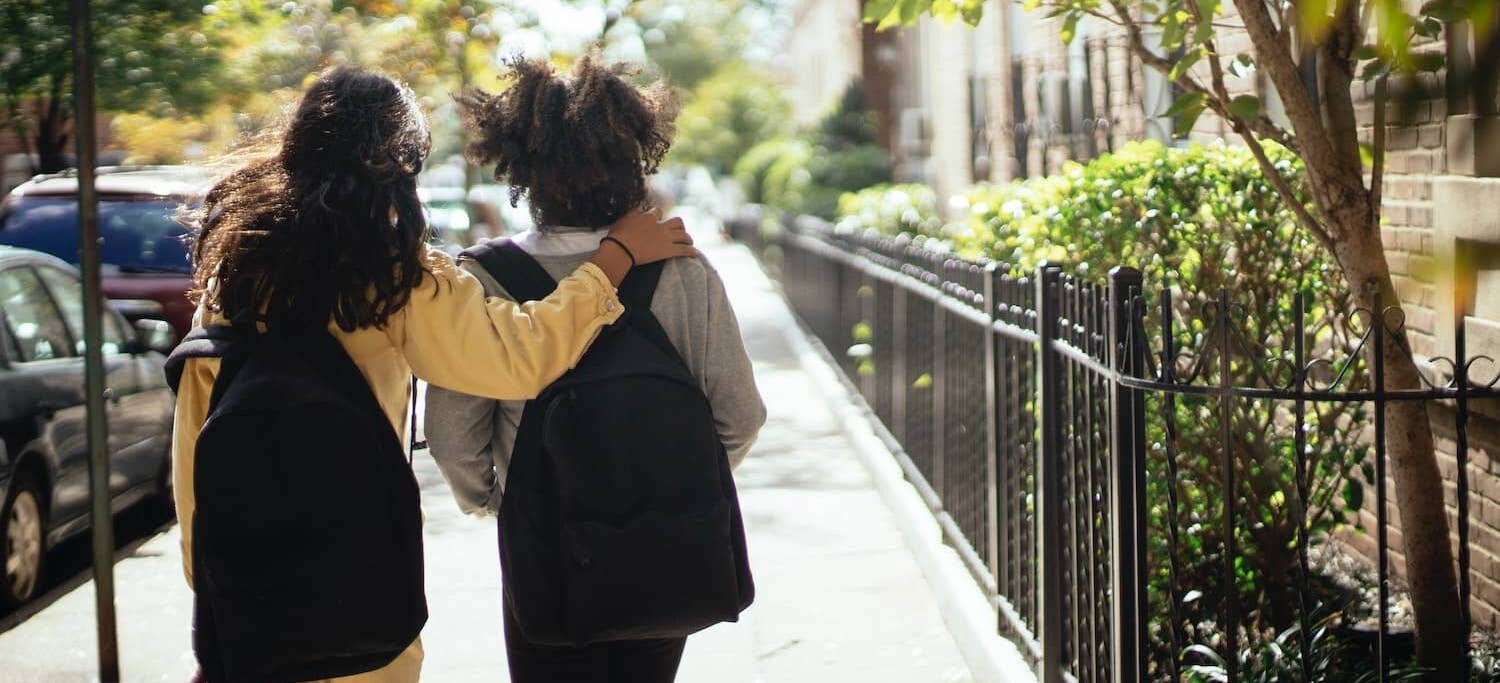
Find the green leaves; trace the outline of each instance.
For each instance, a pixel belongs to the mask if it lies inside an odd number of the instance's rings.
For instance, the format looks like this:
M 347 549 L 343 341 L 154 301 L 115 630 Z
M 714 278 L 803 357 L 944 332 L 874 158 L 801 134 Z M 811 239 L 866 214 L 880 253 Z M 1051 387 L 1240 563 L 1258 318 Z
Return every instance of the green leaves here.
M 1195 42 L 1199 44 L 1205 43 L 1212 39 L 1214 28 L 1213 21 L 1221 8 L 1221 0 L 1195 0 L 1197 6 L 1196 27 L 1194 35 Z
M 1234 58 L 1227 67 L 1228 72 L 1233 76 L 1237 78 L 1245 78 L 1255 71 L 1256 67 L 1254 59 L 1249 53 L 1241 53 Z
M 1363 486 L 1359 483 L 1351 479 L 1345 479 L 1342 495 L 1343 501 L 1346 509 L 1351 510 L 1356 510 L 1361 509 L 1363 504 L 1365 491 Z
M 1332 25 L 1333 15 L 1342 0 L 1299 0 L 1294 3 L 1297 11 L 1299 23 L 1297 35 L 1304 46 L 1318 45 L 1323 43 Z
M 899 0 L 867 0 L 864 6 L 862 18 L 863 22 L 868 23 L 877 23 L 881 22 L 891 15 Z
M 1470 14 L 1465 7 L 1466 3 L 1453 0 L 1432 0 L 1423 4 L 1419 12 L 1422 16 L 1429 17 L 1444 22 L 1453 22 L 1462 21 L 1470 18 Z
M 1060 29 L 1060 35 L 1062 42 L 1069 45 L 1076 36 L 1077 27 L 1082 15 L 1078 13 L 1069 13 L 1064 18 L 1063 23 Z
M 1166 112 L 1166 116 L 1174 118 L 1174 136 L 1180 138 L 1188 137 L 1206 106 L 1207 100 L 1207 95 L 1203 93 L 1189 93 L 1178 98 Z
M 1242 95 L 1234 98 L 1228 105 L 1228 109 L 1230 114 L 1236 117 L 1247 120 L 1256 118 L 1259 114 L 1260 108 L 1260 101 L 1258 97 L 1250 95 Z
M 914 24 L 924 12 L 939 20 L 949 22 L 960 19 L 970 26 L 977 25 L 983 17 L 984 0 L 865 0 L 862 16 L 862 22 L 876 24 L 877 31 L 884 31 L 894 27 Z
M 1363 81 L 1368 82 L 1387 75 L 1391 74 L 1391 66 L 1387 61 L 1381 60 L 1374 60 L 1365 64 L 1361 71 L 1360 77 Z
M 865 23 L 875 23 L 877 31 L 884 31 L 897 26 L 913 23 L 921 13 L 931 7 L 933 0 L 867 0 L 862 18 Z
M 677 122 L 677 137 L 670 156 L 674 162 L 705 165 L 716 171 L 727 172 L 759 142 L 779 137 L 787 132 L 790 107 L 778 83 L 766 73 L 740 65 L 728 65 L 713 72 L 693 88 Z
M 1445 59 L 1443 54 L 1435 52 L 1424 52 L 1411 55 L 1410 62 L 1413 69 L 1417 71 L 1426 72 L 1436 72 L 1442 70 L 1445 63 Z
M 1192 68 L 1206 53 L 1205 49 L 1199 48 L 1187 52 L 1174 64 L 1168 75 L 1168 79 L 1174 81 L 1189 73 Z
M 213 33 L 214 22 L 204 12 L 204 2 L 192 0 L 119 0 L 94 3 L 94 48 L 98 103 L 101 109 L 116 112 L 144 112 L 164 118 L 199 112 L 219 95 L 224 37 Z M 27 103 L 18 113 L 25 120 L 52 104 L 55 93 L 64 93 L 59 104 L 65 120 L 70 110 L 66 84 L 71 77 L 72 55 L 70 26 L 65 2 L 20 2 L 11 0 L 0 2 L 0 35 L 7 36 L 0 51 L 0 99 Z M 55 151 L 68 134 L 60 130 L 49 136 L 38 136 L 30 142 L 46 155 Z M 34 120 L 23 126 L 38 134 Z M 66 130 L 66 121 L 56 122 Z
M 948 23 L 952 22 L 956 19 L 961 19 L 969 26 L 977 25 L 983 16 L 983 0 L 933 0 L 930 11 L 933 17 Z

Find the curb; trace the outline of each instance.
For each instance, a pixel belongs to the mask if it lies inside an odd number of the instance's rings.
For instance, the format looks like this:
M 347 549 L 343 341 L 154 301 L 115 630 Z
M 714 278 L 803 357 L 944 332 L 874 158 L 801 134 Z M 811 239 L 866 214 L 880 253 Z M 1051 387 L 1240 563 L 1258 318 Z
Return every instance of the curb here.
M 906 480 L 894 454 L 873 428 L 874 417 L 860 402 L 851 400 L 851 388 L 840 376 L 828 350 L 811 338 L 787 305 L 778 307 L 778 315 L 784 317 L 784 330 L 801 367 L 813 377 L 818 390 L 833 411 L 843 433 L 849 438 L 859 459 L 870 474 L 883 501 L 891 509 L 907 545 L 935 596 L 941 615 L 976 683 L 1034 683 L 1037 679 L 1016 645 L 998 634 L 998 614 L 953 549 L 944 543 L 938 522 L 913 485 Z M 781 296 L 779 285 L 773 282 L 773 289 Z

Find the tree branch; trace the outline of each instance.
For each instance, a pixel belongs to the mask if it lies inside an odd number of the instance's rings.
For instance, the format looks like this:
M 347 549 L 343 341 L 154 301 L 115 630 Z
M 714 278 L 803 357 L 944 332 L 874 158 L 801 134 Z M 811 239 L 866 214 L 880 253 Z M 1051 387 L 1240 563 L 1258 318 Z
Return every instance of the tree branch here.
M 1240 135 L 1256 160 L 1263 173 L 1274 189 L 1305 229 L 1312 233 L 1331 253 L 1335 245 L 1333 237 L 1322 224 L 1297 197 L 1286 177 L 1281 174 L 1267 155 L 1263 146 L 1253 133 L 1246 128 L 1243 122 L 1230 119 L 1232 125 Z
M 1317 73 L 1323 103 L 1324 123 L 1334 134 L 1329 138 L 1341 171 L 1351 177 L 1362 179 L 1363 174 L 1351 86 L 1354 79 L 1354 51 L 1362 39 L 1359 29 L 1354 3 L 1340 2 L 1330 29 L 1318 49 Z
M 1304 87 L 1289 47 L 1290 31 L 1278 30 L 1263 0 L 1234 0 L 1252 42 L 1259 65 L 1266 69 L 1281 99 L 1293 129 L 1305 152 L 1312 162 L 1307 165 L 1315 187 L 1323 182 L 1315 168 L 1336 156 L 1329 140 L 1329 135 L 1309 94 Z
M 1231 101 L 1224 81 L 1222 63 L 1215 42 L 1210 39 L 1203 42 L 1204 48 L 1207 52 L 1210 69 L 1211 82 L 1215 93 L 1220 100 L 1226 103 Z M 1188 4 L 1197 23 L 1201 24 L 1213 17 L 1203 18 L 1200 5 L 1194 1 Z
M 1207 51 L 1211 80 L 1219 101 L 1214 109 L 1244 139 L 1264 174 L 1303 226 L 1331 249 L 1332 239 L 1323 226 L 1296 197 L 1288 181 L 1275 167 L 1266 154 L 1249 122 L 1228 110 L 1227 104 L 1231 100 L 1225 82 L 1221 60 L 1214 41 L 1208 40 L 1204 44 Z M 1190 3 L 1198 21 L 1203 21 L 1196 3 Z
M 1109 0 L 1116 16 L 1093 12 L 1089 13 L 1125 29 L 1131 52 L 1145 65 L 1158 71 L 1169 76 L 1174 64 L 1171 60 L 1156 53 L 1146 46 L 1142 29 L 1139 24 L 1129 15 L 1129 11 L 1120 0 Z M 1260 137 L 1274 141 L 1295 154 L 1301 155 L 1301 145 L 1292 134 L 1265 116 L 1261 115 L 1244 123 Z M 1227 116 L 1229 97 L 1214 93 L 1185 73 L 1173 82 L 1188 93 L 1207 95 L 1216 113 Z M 1211 59 L 1218 58 L 1211 50 Z M 1221 83 L 1219 90 L 1224 90 Z
M 1374 98 L 1374 111 L 1372 147 L 1373 151 L 1370 187 L 1371 224 L 1378 224 L 1382 207 L 1383 180 L 1387 133 L 1386 124 L 1387 76 L 1382 75 L 1376 82 L 1376 90 Z

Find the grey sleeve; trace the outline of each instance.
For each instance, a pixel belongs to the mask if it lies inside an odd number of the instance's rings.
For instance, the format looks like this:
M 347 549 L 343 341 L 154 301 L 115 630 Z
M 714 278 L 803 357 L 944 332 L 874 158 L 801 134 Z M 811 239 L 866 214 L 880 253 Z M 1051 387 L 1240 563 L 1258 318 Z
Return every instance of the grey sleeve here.
M 431 385 L 427 390 L 425 408 L 425 429 L 430 453 L 453 493 L 459 507 L 465 514 L 492 515 L 498 512 L 501 484 L 495 468 L 493 437 L 497 402 Z
M 740 328 L 721 279 L 717 272 L 705 262 L 707 293 L 704 337 L 706 350 L 703 367 L 704 388 L 714 414 L 716 427 L 732 467 L 739 466 L 752 446 L 766 420 L 767 412 L 756 384 L 752 364 L 745 347 Z
M 497 514 L 503 487 L 503 473 L 497 473 L 496 463 L 505 461 L 493 451 L 500 446 L 495 441 L 496 412 L 500 410 L 499 402 L 454 391 L 434 385 L 429 385 L 425 405 L 425 430 L 431 455 L 452 491 L 459 507 L 465 514 L 486 515 Z M 500 288 L 497 282 L 481 269 L 466 260 L 459 264 L 480 279 L 488 296 L 498 296 Z

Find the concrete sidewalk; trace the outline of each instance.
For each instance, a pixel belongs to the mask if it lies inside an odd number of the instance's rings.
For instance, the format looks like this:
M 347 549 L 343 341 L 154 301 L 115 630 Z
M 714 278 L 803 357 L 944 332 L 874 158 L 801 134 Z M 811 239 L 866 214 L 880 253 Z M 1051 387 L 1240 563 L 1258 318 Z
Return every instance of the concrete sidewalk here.
M 799 358 L 783 302 L 746 251 L 734 246 L 704 247 L 723 276 L 739 317 L 771 418 L 747 461 L 737 472 L 758 589 L 757 601 L 739 623 L 722 625 L 690 638 L 679 681 L 686 683 L 959 683 L 973 680 L 891 513 Z M 423 635 L 426 654 L 424 682 L 506 681 L 499 612 L 500 586 L 493 521 L 460 515 L 430 458 L 417 455 L 417 474 L 423 490 L 431 619 Z M 188 634 L 191 598 L 181 578 L 176 527 L 144 544 L 116 565 L 124 680 L 185 682 L 191 670 Z M 0 683 L 90 681 L 94 670 L 93 584 L 87 582 L 13 630 L 0 635 Z

